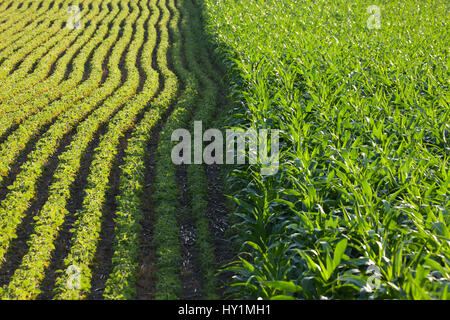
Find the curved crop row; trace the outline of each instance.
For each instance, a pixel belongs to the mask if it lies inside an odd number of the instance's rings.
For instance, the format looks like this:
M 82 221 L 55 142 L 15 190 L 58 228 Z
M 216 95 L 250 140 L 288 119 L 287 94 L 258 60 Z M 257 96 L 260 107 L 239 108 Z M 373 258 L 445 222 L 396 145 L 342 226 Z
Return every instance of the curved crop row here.
M 102 24 L 107 22 L 110 13 L 107 9 L 111 4 L 113 0 L 108 0 L 97 4 L 84 19 L 89 23 L 89 27 L 84 27 L 80 34 L 74 33 L 77 37 L 74 43 L 71 44 L 60 58 L 52 65 L 53 71 L 52 75 L 46 78 L 41 82 L 33 86 L 28 88 L 22 92 L 13 96 L 2 104 L 8 105 L 4 110 L 12 110 L 8 113 L 17 112 L 16 114 L 27 114 L 22 106 L 19 111 L 14 109 L 28 102 L 36 96 L 41 95 L 40 99 L 42 99 L 42 94 L 49 91 L 53 93 L 52 97 L 56 97 L 67 91 L 71 87 L 65 86 L 61 82 L 68 72 L 69 64 L 74 58 L 75 54 L 83 56 L 83 53 L 76 53 L 82 49 L 86 52 L 87 48 L 95 44 L 97 37 L 93 36 L 98 29 Z M 42 74 L 48 73 L 49 63 L 44 59 L 39 62 L 35 75 L 42 77 Z M 10 123 L 13 124 L 20 119 L 10 115 Z M 84 65 L 84 61 L 76 61 L 75 65 Z M 23 80 L 27 85 L 27 79 Z M 0 128 L 5 128 L 1 124 Z M 77 69 L 82 71 L 82 68 Z M 91 19 L 93 15 L 94 19 Z M 81 76 L 78 78 L 81 80 Z
M 74 47 L 74 43 L 84 34 L 86 28 L 71 30 L 65 27 L 61 29 L 44 44 L 27 56 L 13 72 L 3 80 L 3 84 L 1 88 L 0 99 L 2 102 L 13 97 L 24 90 L 32 87 L 37 83 L 46 78 L 53 64 L 60 55 L 64 54 L 67 49 Z M 99 3 L 95 8 L 89 9 L 83 19 L 85 23 L 92 23 L 92 18 L 97 18 L 95 13 L 98 13 Z M 83 4 L 89 8 L 95 2 L 92 0 Z
M 120 59 L 120 54 L 127 43 L 122 42 L 114 47 L 108 66 L 110 72 L 107 80 L 104 85 L 93 92 L 79 104 L 72 107 L 58 119 L 38 142 L 34 150 L 28 157 L 28 161 L 21 167 L 21 171 L 16 178 L 0 208 L 0 261 L 1 261 L 10 243 L 10 240 L 14 237 L 16 228 L 22 219 L 23 214 L 27 207 L 27 202 L 34 198 L 36 183 L 42 173 L 43 167 L 50 157 L 55 151 L 56 147 L 64 135 L 72 131 L 74 126 L 87 115 L 104 99 L 119 86 L 121 74 L 117 67 Z M 111 30 L 112 37 L 103 42 L 94 56 L 92 60 L 92 77 L 71 93 L 76 96 L 80 89 L 87 83 L 92 86 L 99 82 L 102 74 L 102 61 L 106 54 L 108 49 L 112 44 L 119 33 L 121 21 L 125 19 L 128 14 L 128 10 L 122 10 L 117 17 Z M 122 7 L 126 7 L 126 0 L 122 0 Z M 98 114 L 102 110 L 101 108 L 94 111 Z M 37 114 L 38 120 L 41 113 Z
M 36 32 L 42 29 L 44 31 L 38 34 L 31 32 L 20 38 L 20 41 L 9 46 L 0 53 L 0 59 L 7 58 L 0 66 L 0 85 L 4 84 L 6 80 L 5 77 L 15 70 L 13 69 L 25 58 L 29 55 L 35 54 L 39 55 L 41 52 L 40 48 L 44 48 L 48 42 L 47 41 L 63 28 L 63 21 L 67 20 L 67 15 L 65 11 L 52 12 L 51 9 L 45 16 L 44 22 L 38 27 L 36 28 Z M 57 23 L 58 20 L 62 23 Z M 67 3 L 70 0 L 66 0 Z M 20 44 L 24 44 L 21 47 Z
M 5 38 L 0 44 L 0 58 L 3 63 L 9 56 L 11 52 L 15 52 L 21 50 L 22 48 L 27 49 L 27 43 L 31 40 L 39 37 L 44 34 L 47 29 L 55 23 L 54 15 L 59 13 L 59 16 L 62 17 L 62 12 L 57 10 L 54 8 L 51 10 L 49 9 L 44 12 L 41 17 L 33 20 L 29 24 L 25 26 L 21 32 L 14 33 L 17 29 L 11 26 L 5 33 Z
M 208 211 L 208 184 L 204 165 L 192 164 L 187 167 L 187 181 L 192 204 L 192 212 L 196 226 L 196 244 L 199 257 L 200 269 L 203 275 L 203 290 L 206 298 L 213 299 L 217 299 L 217 282 L 215 276 L 217 269 L 216 260 L 213 247 L 209 225 L 209 220 L 206 215 Z M 215 75 L 206 50 L 208 46 L 205 42 L 205 37 L 201 35 L 199 31 L 203 29 L 198 17 L 198 8 L 195 8 L 191 0 L 180 2 L 180 7 L 183 13 L 189 16 L 191 21 L 191 29 L 192 35 L 186 38 L 187 42 L 198 43 L 194 48 L 194 55 L 197 59 L 188 58 L 188 62 L 202 84 L 203 90 L 202 94 L 194 113 L 193 117 L 195 121 L 202 121 L 204 127 L 212 123 L 212 117 L 217 107 L 218 88 L 215 84 L 203 71 L 203 69 L 210 70 L 210 74 Z M 194 42 L 193 36 L 202 40 Z M 200 64 L 204 65 L 201 69 Z
M 85 31 L 85 28 L 80 32 L 64 28 L 46 42 L 45 45 L 41 45 L 23 60 L 20 65 L 14 72 L 4 79 L 4 84 L 0 89 L 0 102 L 12 98 L 25 89 L 32 87 L 37 83 L 47 77 L 51 67 L 60 54 L 65 52 L 69 47 L 75 49 L 74 42 L 80 33 Z M 98 7 L 93 10 L 89 10 L 84 19 L 91 22 L 91 18 L 96 16 L 98 12 Z M 12 106 L 7 103 L 2 103 L 2 108 L 1 112 L 7 112 L 15 107 L 15 105 Z M 86 2 L 85 5 L 91 4 L 94 0 Z
M 41 11 L 30 16 L 31 19 L 24 19 L 22 14 L 14 14 L 15 18 L 19 20 L 15 21 L 11 21 L 11 25 L 6 28 L 1 36 L 2 41 L 0 43 L 0 55 L 10 46 L 14 45 L 18 48 L 27 43 L 23 41 L 24 35 L 30 36 L 30 33 L 36 36 L 41 32 L 45 31 L 45 28 L 42 28 L 46 20 L 49 20 L 49 11 L 54 14 L 57 9 L 54 5 L 52 9 L 48 8 L 51 2 L 47 2 L 45 6 L 42 6 Z
M 39 2 L 37 1 L 32 3 L 31 7 L 23 6 L 19 9 L 13 5 L 14 6 L 9 7 L 8 11 L 12 11 L 10 13 L 2 12 L 2 16 L 4 23 L 1 24 L 0 31 L 0 39 L 5 39 L 7 38 L 21 29 L 21 27 L 29 23 L 35 19 L 44 12 L 46 12 L 46 6 L 41 6 L 38 10 Z M 27 13 L 27 17 L 25 20 L 22 16 L 25 11 Z M 18 6 L 20 3 L 16 1 L 13 2 Z M 12 25 L 20 27 L 18 28 L 11 28 Z
M 120 17 L 117 5 L 105 23 L 101 25 L 91 42 L 86 45 L 75 60 L 73 65 L 84 66 L 90 54 L 95 47 L 97 43 L 101 43 L 95 52 L 90 63 L 92 70 L 88 79 L 77 87 L 75 87 L 83 78 L 84 67 L 75 68 L 68 80 L 50 91 L 23 105 L 10 114 L 1 118 L 0 123 L 0 134 L 5 133 L 11 125 L 23 119 L 28 114 L 39 110 L 40 107 L 45 106 L 43 110 L 26 119 L 14 132 L 9 135 L 7 139 L 0 147 L 0 182 L 9 171 L 9 167 L 13 162 L 21 150 L 23 150 L 30 139 L 44 126 L 59 116 L 65 118 L 58 120 L 59 125 L 64 126 L 66 130 L 59 133 L 67 132 L 72 128 L 64 124 L 66 116 L 63 111 L 68 111 L 72 113 L 78 113 L 77 106 L 72 105 L 77 101 L 89 95 L 101 82 L 103 70 L 102 69 L 102 63 L 110 48 L 115 42 L 119 32 L 120 27 L 119 23 L 115 23 L 115 28 L 108 30 L 108 26 L 107 22 Z M 105 40 L 103 36 L 109 32 L 112 35 Z M 54 99 L 57 99 L 46 106 L 44 105 L 50 102 Z M 80 113 L 80 116 L 86 113 Z M 65 92 L 62 96 L 59 95 Z
M 8 0 L 10 1 L 2 1 L 0 5 L 0 10 L 3 15 L 7 16 L 7 12 L 10 10 L 16 10 L 16 8 L 13 8 L 13 4 L 14 2 L 17 6 L 21 4 L 20 3 L 16 1 Z
M 80 165 L 83 152 L 91 141 L 100 125 L 106 122 L 113 112 L 133 94 L 139 84 L 139 76 L 134 66 L 137 52 L 142 43 L 142 25 L 146 15 L 139 15 L 137 30 L 141 31 L 134 35 L 134 39 L 130 44 L 125 61 L 128 78 L 120 89 L 103 103 L 102 107 L 96 110 L 78 129 L 77 133 L 65 152 L 59 158 L 60 163 L 57 168 L 50 190 L 49 200 L 45 204 L 38 217 L 34 229 L 34 233 L 30 241 L 30 250 L 23 260 L 22 264 L 13 277 L 9 285 L 5 290 L 5 294 L 11 298 L 31 298 L 36 296 L 40 293 L 39 284 L 42 280 L 44 268 L 49 262 L 54 245 L 53 243 L 57 236 L 59 228 L 67 214 L 66 203 L 70 193 L 70 187 L 74 181 Z M 132 35 L 132 26 L 139 14 L 136 2 L 131 5 L 132 13 L 128 18 L 128 23 L 123 33 L 122 42 L 115 47 L 117 57 L 120 57 L 120 52 L 124 49 Z M 125 109 L 119 112 L 128 116 Z M 116 116 L 110 122 L 115 122 Z M 121 71 L 116 68 L 116 73 Z M 119 60 L 114 61 L 118 64 Z
M 75 224 L 71 250 L 69 255 L 65 260 L 65 267 L 76 266 L 80 269 L 81 289 L 72 289 L 67 287 L 67 281 L 70 276 L 67 272 L 57 280 L 56 299 L 78 299 L 83 298 L 90 288 L 91 273 L 90 269 L 96 249 L 101 226 L 102 210 L 105 198 L 111 166 L 118 151 L 119 139 L 124 133 L 132 127 L 137 116 L 144 108 L 154 89 L 149 91 L 144 89 L 142 93 L 133 97 L 115 117 L 110 121 L 107 132 L 102 138 L 98 147 L 95 152 L 87 182 L 82 208 L 78 214 L 79 218 Z M 168 37 L 165 30 L 169 16 L 164 13 L 159 24 L 160 32 L 160 41 L 157 51 L 157 61 L 164 79 L 164 88 L 157 99 L 151 105 L 161 105 L 161 109 L 165 109 L 176 94 L 176 78 L 168 69 L 167 63 Z M 149 78 L 146 81 L 146 89 L 150 89 L 153 85 L 155 79 Z M 144 35 L 142 30 L 140 35 Z
M 143 215 L 141 206 L 144 187 L 144 178 L 145 160 L 148 150 L 148 143 L 150 136 L 161 117 L 162 111 L 156 103 L 153 108 L 146 112 L 142 120 L 134 131 L 126 149 L 124 163 L 121 169 L 120 188 L 117 200 L 118 211 L 116 212 L 115 239 L 113 259 L 113 270 L 106 284 L 104 295 L 105 299 L 133 299 L 135 294 L 135 284 L 138 266 L 138 252 L 140 224 Z M 173 41 L 170 45 L 171 61 L 177 73 L 184 72 L 181 55 L 181 38 L 176 27 L 180 16 L 176 13 L 171 17 L 169 25 Z M 159 11 L 155 0 L 152 4 L 152 12 Z M 142 61 L 144 66 L 151 63 L 151 56 Z
M 11 30 L 0 31 L 0 36 L 9 35 L 8 43 L 0 41 L 0 182 L 14 178 L 0 205 L 0 267 L 17 236 L 17 231 L 38 193 L 48 191 L 44 204 L 39 207 L 29 226 L 31 232 L 26 251 L 8 283 L 0 289 L 0 299 L 33 299 L 41 294 L 41 287 L 63 224 L 72 214 L 67 208 L 74 182 L 79 174 L 86 151 L 103 129 L 90 166 L 81 207 L 75 214 L 76 220 L 71 230 L 72 235 L 70 252 L 64 261 L 64 269 L 54 285 L 55 299 L 84 299 L 91 289 L 92 269 L 101 231 L 103 211 L 112 168 L 121 148 L 120 144 L 122 136 L 134 129 L 125 151 L 124 163 L 120 168 L 120 185 L 115 216 L 115 239 L 111 273 L 104 292 L 105 299 L 134 299 L 139 256 L 138 252 L 145 164 L 150 138 L 163 118 L 170 112 L 160 137 L 155 157 L 156 163 L 153 199 L 156 218 L 154 241 L 157 253 L 156 299 L 179 298 L 181 286 L 180 269 L 181 265 L 179 227 L 180 187 L 177 181 L 177 168 L 171 161 L 172 131 L 189 126 L 193 119 L 208 125 L 217 106 L 219 76 L 206 49 L 208 45 L 197 6 L 191 0 L 133 0 L 83 1 L 83 27 L 79 30 L 66 30 L 67 6 L 79 2 L 45 1 L 30 4 L 3 6 L 12 13 L 2 21 L 18 21 L 14 14 L 29 13 L 28 18 L 22 20 Z M 195 224 L 195 249 L 198 253 L 204 297 L 217 299 L 216 261 L 209 228 L 206 171 L 203 165 L 189 165 L 187 171 L 188 196 L 191 202 L 188 216 Z M 44 170 L 50 163 L 56 165 L 48 190 L 36 190 Z M 69 285 L 73 266 L 81 271 L 81 288 L 73 288 Z M 21 155 L 27 156 L 17 173 L 11 167 L 22 162 Z
M 5 18 L 9 16 L 8 12 L 11 10 L 12 11 L 18 10 L 17 9 L 17 8 L 12 6 L 14 5 L 12 4 L 16 4 L 16 6 L 19 6 L 20 4 L 19 2 L 15 1 L 14 2 L 10 0 L 11 1 L 3 1 L 0 5 L 0 11 L 1 13 Z M 6 22 L 6 19 L 5 20 Z
M 10 127 L 21 121 L 27 116 L 36 112 L 41 108 L 47 106 L 44 110 L 48 114 L 47 118 L 41 115 L 35 115 L 34 119 L 30 119 L 18 129 L 25 127 L 21 132 L 16 132 L 9 137 L 8 145 L 1 147 L 1 150 L 7 150 L 6 154 L 8 161 L 4 157 L 2 160 L 3 167 L 0 168 L 0 181 L 2 176 L 7 173 L 9 161 L 13 161 L 16 152 L 20 151 L 31 136 L 44 125 L 60 114 L 78 100 L 86 96 L 101 83 L 101 71 L 98 64 L 101 64 L 103 58 L 114 41 L 114 37 L 103 38 L 112 31 L 108 29 L 109 23 L 119 14 L 119 9 L 116 5 L 111 13 L 100 26 L 93 26 L 93 28 L 98 27 L 96 33 L 86 45 L 82 49 L 73 62 L 74 69 L 68 78 L 57 86 L 50 88 L 47 87 L 54 82 L 45 82 L 40 86 L 35 87 L 36 91 L 31 91 L 30 96 L 36 95 L 40 89 L 49 90 L 40 95 L 17 108 L 1 118 L 0 119 L 0 135 L 5 133 Z M 91 66 L 97 68 L 90 73 L 90 77 L 79 87 L 71 91 L 84 77 L 85 70 L 84 66 L 91 54 L 98 44 L 106 40 L 108 40 L 96 51 L 99 56 L 94 56 L 95 60 L 91 61 Z M 58 78 L 63 77 L 65 71 L 61 68 L 58 68 Z M 68 61 L 65 59 L 61 61 L 63 67 Z M 18 99 L 28 97 L 19 96 Z M 30 131 L 32 127 L 36 131 Z M 0 158 L 4 154 L 0 152 Z
M 177 102 L 174 110 L 168 119 L 161 133 L 155 156 L 156 163 L 154 192 L 152 197 L 155 204 L 155 212 L 156 220 L 154 228 L 154 242 L 158 259 L 157 267 L 156 299 L 178 299 L 180 294 L 180 270 L 181 264 L 179 231 L 178 227 L 178 219 L 180 190 L 177 184 L 176 175 L 176 166 L 172 163 L 171 154 L 172 143 L 171 138 L 173 131 L 186 126 L 194 109 L 199 88 L 199 84 L 194 72 L 187 69 L 183 66 L 181 59 L 176 59 L 173 64 L 184 85 L 184 89 Z M 175 6 L 173 1 L 169 1 L 169 5 L 175 16 L 174 22 L 180 20 L 181 29 L 172 36 L 179 41 L 182 33 L 186 39 L 184 46 L 184 54 L 187 62 L 196 59 L 194 47 L 195 40 L 189 37 L 189 21 L 185 15 L 180 19 L 180 9 Z M 175 31 L 175 27 L 173 23 L 171 28 Z

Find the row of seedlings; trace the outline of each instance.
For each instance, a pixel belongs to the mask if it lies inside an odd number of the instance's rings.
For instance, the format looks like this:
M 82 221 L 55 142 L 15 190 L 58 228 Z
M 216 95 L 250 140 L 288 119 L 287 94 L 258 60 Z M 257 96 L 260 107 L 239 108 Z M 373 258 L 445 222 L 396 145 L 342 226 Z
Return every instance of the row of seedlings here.
M 75 224 L 71 250 L 65 261 L 66 272 L 57 280 L 56 299 L 82 299 L 90 291 L 92 275 L 91 267 L 96 251 L 102 224 L 102 211 L 108 186 L 110 172 L 115 158 L 118 153 L 120 138 L 126 132 L 132 128 L 139 114 L 145 110 L 145 106 L 142 102 L 141 97 L 151 98 L 146 91 L 133 97 L 115 117 L 109 124 L 107 133 L 103 136 L 95 153 L 90 170 L 85 191 L 85 197 L 79 215 L 79 219 Z M 168 48 L 168 40 L 166 26 L 169 16 L 163 13 L 159 22 L 158 27 L 161 31 L 156 55 L 159 68 L 164 79 L 164 87 L 156 99 L 155 104 L 169 105 L 176 95 L 177 82 L 175 77 L 168 68 L 167 54 Z M 67 287 L 67 282 L 70 278 L 70 270 L 74 266 L 80 269 L 81 285 L 79 289 Z M 151 88 L 155 82 L 152 78 L 146 80 L 146 88 L 150 92 L 156 93 Z M 150 67 L 147 71 L 151 71 Z
M 80 103 L 73 106 L 56 121 L 37 143 L 34 149 L 28 156 L 28 160 L 21 166 L 21 170 L 13 184 L 7 188 L 10 190 L 0 205 L 0 259 L 0 263 L 10 244 L 11 239 L 15 236 L 15 230 L 22 219 L 29 202 L 35 197 L 37 182 L 43 171 L 44 167 L 65 135 L 73 131 L 75 125 L 92 112 L 97 112 L 90 115 L 94 117 L 103 110 L 95 108 L 121 84 L 121 73 L 118 67 L 121 53 L 127 44 L 127 40 L 121 37 L 112 52 L 108 65 L 109 75 L 103 86 L 95 90 Z M 110 47 L 115 41 L 119 34 L 121 22 L 127 18 L 129 11 L 121 10 L 111 29 L 111 36 L 103 42 L 95 53 L 92 60 L 92 77 L 71 93 L 75 95 L 87 82 L 91 87 L 100 82 L 102 73 L 102 62 Z M 0 157 L 8 160 L 7 164 L 13 161 L 7 157 L 9 149 L 15 150 L 13 143 L 13 148 L 7 149 L 2 145 Z M 22 135 L 18 135 L 17 141 L 24 135 L 29 136 L 29 131 L 21 131 Z M 14 143 L 15 139 L 10 139 L 6 142 Z M 122 6 L 125 7 L 126 1 L 122 0 Z M 8 165 L 2 169 L 8 172 Z M 42 114 L 38 112 L 37 119 Z M 104 117 L 109 114 L 103 113 Z

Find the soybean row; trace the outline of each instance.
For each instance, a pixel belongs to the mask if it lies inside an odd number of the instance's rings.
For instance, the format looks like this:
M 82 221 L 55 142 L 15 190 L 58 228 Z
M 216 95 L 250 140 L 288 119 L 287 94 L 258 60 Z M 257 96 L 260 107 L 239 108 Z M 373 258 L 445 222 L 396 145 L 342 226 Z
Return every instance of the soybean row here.
M 220 86 L 222 74 L 215 61 L 206 36 L 202 30 L 201 7 L 191 0 L 166 0 L 50 1 L 44 0 L 22 5 L 14 1 L 6 1 L 0 5 L 0 172 L 0 299 L 142 299 L 217 298 L 221 296 L 216 273 L 221 266 L 217 263 L 209 206 L 208 191 L 211 187 L 205 165 L 196 165 L 186 169 L 171 162 L 172 132 L 179 128 L 191 128 L 196 119 L 210 124 L 221 102 Z M 81 14 L 81 28 L 68 28 L 68 5 L 79 6 Z M 187 243 L 183 237 L 187 226 L 194 242 Z

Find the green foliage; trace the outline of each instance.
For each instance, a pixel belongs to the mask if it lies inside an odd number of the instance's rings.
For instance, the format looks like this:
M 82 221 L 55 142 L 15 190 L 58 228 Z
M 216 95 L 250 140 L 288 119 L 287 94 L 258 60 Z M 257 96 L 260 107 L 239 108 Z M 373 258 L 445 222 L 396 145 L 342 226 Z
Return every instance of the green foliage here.
M 21 166 L 21 171 L 17 176 L 15 181 L 9 188 L 9 192 L 0 207 L 0 259 L 0 263 L 9 246 L 11 240 L 15 235 L 15 230 L 20 222 L 30 200 L 35 197 L 37 183 L 49 159 L 56 151 L 56 146 L 60 143 L 63 136 L 71 131 L 74 125 L 84 118 L 96 105 L 101 99 L 103 95 L 96 95 L 85 100 L 82 105 L 71 106 L 67 103 L 74 102 L 73 97 L 80 93 L 82 97 L 99 84 L 101 72 L 101 62 L 105 56 L 108 49 L 113 43 L 113 39 L 105 43 L 94 55 L 93 62 L 98 65 L 96 73 L 92 72 L 94 76 L 80 86 L 78 92 L 73 92 L 64 99 L 60 99 L 50 106 L 43 113 L 38 113 L 28 119 L 17 128 L 0 147 L 0 183 L 9 171 L 9 166 L 17 157 L 20 151 L 24 149 L 27 143 L 39 130 L 56 112 L 62 112 L 61 108 L 70 108 L 68 112 L 62 115 L 48 130 L 38 142 L 25 163 Z M 98 41 L 107 32 L 107 25 L 99 29 Z M 83 67 L 78 72 L 74 72 L 74 78 L 69 78 L 69 82 L 77 77 L 81 80 L 83 73 Z M 88 56 L 89 51 L 78 61 L 84 63 Z M 113 85 L 121 77 L 114 77 Z M 115 35 L 117 36 L 119 24 L 118 22 Z M 85 46 L 92 50 L 96 44 L 92 47 Z M 90 140 L 89 135 L 84 138 Z M 83 96 L 82 91 L 86 92 Z
M 120 194 L 118 198 L 118 209 L 116 221 L 116 241 L 113 259 L 113 271 L 107 282 L 104 297 L 108 299 L 132 299 L 135 295 L 135 285 L 138 269 L 138 253 L 139 239 L 138 235 L 141 228 L 140 222 L 143 216 L 142 207 L 142 197 L 144 197 L 144 183 L 145 157 L 147 156 L 149 139 L 162 115 L 173 101 L 178 85 L 174 74 L 168 69 L 167 52 L 168 48 L 167 11 L 161 13 L 156 1 L 151 1 L 153 15 L 151 17 L 153 28 L 151 32 L 152 38 L 156 39 L 156 31 L 154 27 L 160 15 L 162 16 L 159 26 L 163 30 L 157 54 L 158 65 L 165 78 L 165 87 L 155 101 L 151 103 L 143 119 L 137 127 L 128 143 L 121 177 Z M 144 89 L 139 98 L 142 106 L 152 99 L 151 91 Z M 142 59 L 143 65 L 149 74 L 156 71 L 151 69 L 152 57 L 149 55 Z M 161 225 L 164 234 L 166 230 L 171 228 L 172 220 L 163 220 Z M 166 245 L 177 247 L 177 239 L 174 235 Z M 176 278 L 168 279 L 169 287 L 178 285 Z M 149 88 L 155 80 L 149 77 L 144 87 Z M 170 265 L 174 261 L 175 275 L 177 262 L 168 258 Z M 160 254 L 169 253 L 173 251 L 161 249 Z M 174 60 L 180 59 L 179 54 L 172 56 Z M 145 48 L 144 52 L 151 52 L 150 48 Z
M 176 168 L 171 162 L 171 133 L 175 128 L 186 127 L 198 102 L 203 106 L 195 114 L 206 122 L 215 107 L 217 87 L 200 68 L 205 58 L 209 74 L 218 77 L 203 48 L 204 40 L 197 42 L 201 26 L 199 11 L 190 1 L 182 5 L 160 0 L 133 0 L 85 1 L 84 27 L 79 30 L 65 29 L 66 7 L 73 2 L 64 0 L 59 2 L 43 1 L 41 10 L 35 3 L 29 5 L 30 18 L 18 23 L 19 10 L 14 3 L 0 26 L 0 35 L 10 37 L 0 44 L 0 60 L 3 56 L 0 73 L 0 115 L 0 136 L 7 135 L 0 145 L 0 183 L 11 173 L 11 167 L 34 137 L 40 135 L 0 205 L 0 261 L 3 262 L 30 203 L 37 195 L 39 182 L 49 161 L 58 161 L 45 202 L 34 217 L 27 251 L 8 284 L 0 289 L 0 297 L 6 299 L 35 299 L 41 292 L 41 285 L 50 262 L 60 230 L 69 213 L 67 209 L 72 187 L 79 172 L 85 152 L 103 126 L 106 130 L 100 137 L 90 166 L 81 209 L 76 212 L 68 256 L 64 260 L 64 270 L 59 270 L 54 292 L 56 299 L 84 299 L 91 290 L 92 267 L 99 239 L 109 176 L 120 147 L 120 138 L 127 132 L 134 130 L 126 148 L 115 215 L 115 240 L 111 274 L 106 283 L 104 297 L 108 299 L 130 299 L 134 297 L 138 265 L 142 210 L 145 161 L 150 136 L 165 113 L 179 99 L 162 132 L 156 157 L 156 183 L 154 195 L 156 220 L 154 240 L 158 259 L 156 298 L 178 298 L 180 289 L 179 269 L 180 265 L 178 229 L 173 227 L 178 223 L 178 186 L 174 176 Z M 195 167 L 189 174 L 193 204 L 191 208 L 198 232 L 197 245 L 202 272 L 205 276 L 204 289 L 207 298 L 216 298 L 215 261 L 207 217 L 207 185 L 204 167 Z M 81 289 L 68 287 L 74 266 L 80 269 Z M 54 158 L 60 144 L 67 137 L 69 143 L 58 157 Z M 10 32 L 1 28 L 6 24 L 26 27 Z
M 98 245 L 111 171 L 121 148 L 121 137 L 131 131 L 120 172 L 119 194 L 116 202 L 113 263 L 104 294 L 105 299 L 133 299 L 136 294 L 143 199 L 145 195 L 145 159 L 158 124 L 162 124 L 155 161 L 152 203 L 155 219 L 153 239 L 156 250 L 155 299 L 178 299 L 181 292 L 180 215 L 185 213 L 195 226 L 195 242 L 205 299 L 217 299 L 216 256 L 209 227 L 207 177 L 204 165 L 187 166 L 187 208 L 180 208 L 181 191 L 171 159 L 171 134 L 177 128 L 189 128 L 193 120 L 202 120 L 205 126 L 251 127 L 282 130 L 280 171 L 274 176 L 260 176 L 261 165 L 231 166 L 224 177 L 235 224 L 233 232 L 241 255 L 224 269 L 235 274 L 230 297 L 276 299 L 449 299 L 450 267 L 449 188 L 449 125 L 447 4 L 442 0 L 377 1 L 381 11 L 381 29 L 367 29 L 368 5 L 365 1 L 235 0 L 117 0 L 95 1 L 49 0 L 25 2 L 8 0 L 0 2 L 0 184 L 4 187 L 10 176 L 14 178 L 0 203 L 0 263 L 2 267 L 31 202 L 35 201 L 43 174 L 50 163 L 57 164 L 44 200 L 33 218 L 25 254 L 8 283 L 0 289 L 1 299 L 32 299 L 38 296 L 55 247 L 55 242 L 69 213 L 67 205 L 86 151 L 103 128 L 90 165 L 81 208 L 76 212 L 69 251 L 54 290 L 56 299 L 84 299 L 91 292 L 92 270 Z M 217 119 L 218 98 L 225 93 L 216 58 L 224 60 L 235 102 L 227 120 Z M 66 29 L 67 5 L 82 4 L 83 29 Z M 73 265 L 81 269 L 81 289 L 72 289 L 67 285 Z M 208 35 L 202 30 L 206 21 Z
M 241 258 L 228 269 L 236 273 L 233 292 L 240 298 L 286 298 L 317 299 L 321 298 L 404 299 L 447 298 L 450 271 L 449 206 L 449 134 L 450 112 L 448 96 L 448 37 L 445 1 L 394 1 L 377 3 L 381 9 L 381 29 L 367 29 L 367 2 L 272 0 L 217 1 L 206 0 L 204 13 L 209 31 L 229 69 L 235 100 L 239 103 L 234 114 L 233 126 L 283 130 L 279 173 L 273 176 L 261 176 L 259 165 L 239 167 L 231 173 L 232 193 L 237 205 L 236 212 Z M 371 280 L 367 272 L 373 264 L 380 270 L 380 287 L 372 291 L 366 284 Z
M 132 33 L 132 28 L 130 24 L 118 43 L 114 46 L 109 64 L 111 72 L 106 80 L 105 85 L 97 89 L 97 93 L 84 99 L 83 104 L 75 106 L 54 124 L 50 128 L 34 149 L 4 201 L 0 210 L 9 210 L 9 217 L 2 215 L 11 231 L 3 233 L 4 241 L 0 253 L 6 252 L 11 238 L 26 208 L 27 201 L 31 200 L 34 196 L 37 181 L 49 156 L 55 151 L 55 146 L 64 134 L 72 130 L 71 125 L 89 114 L 88 118 L 80 124 L 74 137 L 67 149 L 60 157 L 48 199 L 40 213 L 35 219 L 34 233 L 29 242 L 30 248 L 5 291 L 5 297 L 10 298 L 22 299 L 36 297 L 40 292 L 39 286 L 44 275 L 43 271 L 48 265 L 54 246 L 53 242 L 57 234 L 67 212 L 65 208 L 69 195 L 69 189 L 74 180 L 79 169 L 82 155 L 87 146 L 91 142 L 100 126 L 105 123 L 134 92 L 138 86 L 139 80 L 136 76 L 130 77 L 114 95 L 110 95 L 113 89 L 117 87 L 120 83 L 121 72 L 118 67 L 121 54 L 130 40 Z M 102 71 L 101 62 L 110 47 L 119 33 L 120 22 L 127 17 L 128 13 L 122 9 L 113 25 L 110 41 L 104 41 L 94 55 L 93 60 L 98 62 L 97 68 L 91 73 L 95 76 L 81 85 L 99 83 Z M 82 257 L 92 258 L 96 240 L 96 232 L 88 233 L 89 238 L 86 242 L 86 247 L 82 246 Z M 127 61 L 127 69 L 135 68 L 135 59 L 138 47 L 130 48 L 130 54 Z M 82 286 L 89 286 L 89 269 L 85 266 L 89 264 L 79 266 L 82 272 Z M 86 227 L 98 228 L 99 224 L 95 219 L 95 213 L 99 212 L 94 210 L 94 216 L 86 215 Z M 124 118 L 128 121 L 132 119 L 125 108 L 113 121 L 120 124 L 120 120 Z M 93 207 L 102 201 L 102 194 L 98 192 L 98 198 L 88 196 L 86 201 L 92 200 Z M 102 172 L 95 171 L 96 166 L 101 167 L 104 163 L 99 164 L 94 162 L 94 176 L 101 173 L 105 176 L 107 165 Z M 133 22 L 137 17 L 137 9 L 134 14 L 129 17 Z M 105 99 L 100 107 L 93 110 L 101 100 Z M 119 136 L 116 129 L 108 134 L 113 135 Z M 111 147 L 105 146 L 105 151 L 110 153 Z M 99 187 L 104 189 L 106 178 Z M 112 13 L 112 19 L 118 11 Z M 106 33 L 107 27 L 101 31 Z M 16 215 L 17 219 L 12 219 Z

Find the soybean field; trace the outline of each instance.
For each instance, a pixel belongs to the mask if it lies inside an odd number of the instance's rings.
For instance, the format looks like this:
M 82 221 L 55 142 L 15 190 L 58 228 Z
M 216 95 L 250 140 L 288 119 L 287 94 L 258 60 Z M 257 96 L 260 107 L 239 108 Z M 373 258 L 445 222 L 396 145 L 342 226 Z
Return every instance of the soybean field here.
M 251 0 L 0 0 L 0 299 L 146 299 L 450 299 L 450 106 L 448 61 L 450 6 L 447 0 L 365 1 Z M 246 162 L 225 163 L 219 156 L 225 154 L 218 131 L 271 133 L 258 138 L 259 148 L 271 152 L 277 170 L 267 171 L 267 159 L 255 158 L 252 150 L 236 150 L 235 159 L 244 151 Z M 175 134 L 180 128 L 193 133 L 180 165 L 174 159 Z M 203 161 L 214 138 L 214 164 Z M 201 122 L 206 132 L 196 141 L 195 124 Z
M 219 285 L 215 273 L 230 247 L 223 234 L 227 226 L 219 169 L 213 168 L 207 171 L 199 165 L 177 169 L 171 162 L 171 132 L 177 128 L 188 127 L 192 117 L 210 122 L 219 108 L 223 94 L 221 69 L 216 67 L 203 32 L 199 5 L 191 1 L 176 0 L 45 1 L 3 1 L 0 5 L 1 80 L 0 195 L 0 298 L 5 299 L 136 299 L 217 298 Z M 215 250 L 221 250 L 219 259 L 215 257 Z

